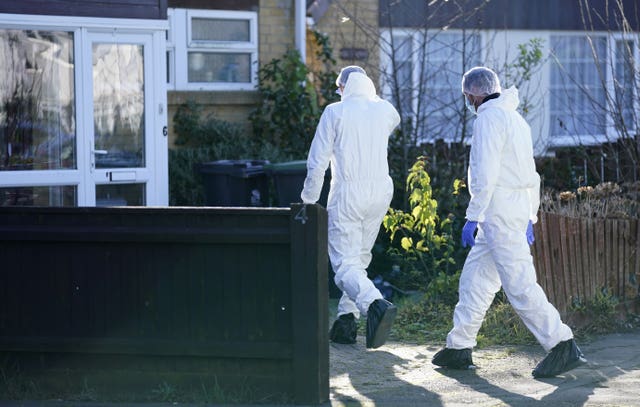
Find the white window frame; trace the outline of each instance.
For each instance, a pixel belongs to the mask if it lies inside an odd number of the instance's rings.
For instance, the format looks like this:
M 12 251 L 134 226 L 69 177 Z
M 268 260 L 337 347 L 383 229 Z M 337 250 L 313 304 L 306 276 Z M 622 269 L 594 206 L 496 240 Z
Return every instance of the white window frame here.
M 164 135 L 154 138 L 154 150 L 147 150 L 147 168 L 154 168 L 153 179 L 147 183 L 146 206 L 162 205 L 167 206 L 169 197 L 168 184 L 168 142 L 163 130 L 167 126 L 166 101 L 166 88 L 154 84 L 162 85 L 160 78 L 166 77 L 163 52 L 166 48 L 164 34 L 167 29 L 167 22 L 163 20 L 95 18 L 86 17 L 12 14 L 0 14 L 0 28 L 5 29 L 34 30 L 46 30 L 72 32 L 74 36 L 74 64 L 78 67 L 74 70 L 76 114 L 76 169 L 13 171 L 0 171 L 0 187 L 76 186 L 76 206 L 95 206 L 86 199 L 90 182 L 89 157 L 90 141 L 86 135 L 92 133 L 90 121 L 79 104 L 85 100 L 90 85 L 85 76 L 90 74 L 91 58 L 83 49 L 88 39 L 88 33 L 102 32 L 117 36 L 121 34 L 153 34 L 154 59 L 147 61 L 153 68 L 153 78 L 149 78 L 149 88 L 145 90 L 150 105 L 145 105 L 145 111 L 147 132 L 154 135 Z
M 170 32 L 168 36 L 168 49 L 172 61 L 169 62 L 169 66 L 174 72 L 170 73 L 171 79 L 168 88 L 179 91 L 186 91 L 199 90 L 204 91 L 227 90 L 254 90 L 257 85 L 258 53 L 258 12 L 243 11 L 185 9 L 168 9 L 168 18 L 170 22 Z M 250 82 L 188 82 L 188 55 L 189 51 L 224 53 L 240 52 L 250 54 Z M 215 41 L 196 41 L 191 39 L 191 23 L 194 18 L 240 20 L 249 22 L 249 41 L 245 42 Z
M 617 68 L 617 43 L 620 41 L 633 41 L 633 55 L 634 65 L 637 70 L 640 66 L 640 33 L 623 33 L 620 32 L 609 35 L 608 42 L 608 51 L 611 62 L 607 68 L 608 70 L 607 84 L 608 88 L 607 90 L 615 100 L 617 97 L 615 84 L 614 81 L 617 73 L 613 70 Z M 611 115 L 607 115 L 607 136 L 611 139 L 616 139 L 619 135 L 615 128 L 614 121 Z M 636 112 L 635 116 L 637 122 L 640 109 L 640 94 L 633 94 L 632 98 L 633 102 L 632 110 Z M 636 92 L 640 90 L 640 79 L 634 73 L 633 80 L 632 91 Z M 635 127 L 628 129 L 628 132 L 637 134 L 640 132 L 640 128 Z
M 174 9 L 168 9 L 167 12 L 168 29 L 166 32 L 167 62 L 166 60 L 167 70 L 167 85 L 166 83 L 167 90 L 175 90 L 175 85 L 176 81 L 175 76 L 175 52 L 175 24 Z

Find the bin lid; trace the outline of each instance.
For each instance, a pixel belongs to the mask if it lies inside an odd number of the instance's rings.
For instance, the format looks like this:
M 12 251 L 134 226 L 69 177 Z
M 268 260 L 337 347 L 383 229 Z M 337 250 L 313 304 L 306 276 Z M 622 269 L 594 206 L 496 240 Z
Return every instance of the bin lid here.
M 201 173 L 225 174 L 234 176 L 245 177 L 254 174 L 259 174 L 264 173 L 264 165 L 270 162 L 267 160 L 253 160 L 246 159 L 242 160 L 220 160 L 202 163 L 198 166 Z
M 271 172 L 276 173 L 297 172 L 302 172 L 306 173 L 307 168 L 306 166 L 307 160 L 297 160 L 293 161 L 278 163 L 271 163 L 264 165 L 264 169 Z

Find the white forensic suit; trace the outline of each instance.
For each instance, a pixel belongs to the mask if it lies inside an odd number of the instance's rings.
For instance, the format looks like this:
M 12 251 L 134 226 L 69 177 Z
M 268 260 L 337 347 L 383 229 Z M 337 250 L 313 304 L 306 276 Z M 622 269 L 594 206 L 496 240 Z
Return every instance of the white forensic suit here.
M 367 276 L 366 270 L 372 258 L 371 250 L 378 234 L 382 220 L 389 207 L 393 194 L 393 183 L 389 175 L 387 152 L 389 136 L 400 121 L 400 116 L 390 103 L 376 96 L 374 83 L 365 74 L 354 72 L 349 76 L 340 101 L 327 106 L 322 115 L 312 142 L 307 161 L 307 174 L 301 196 L 303 203 L 314 203 L 319 199 L 327 166 L 331 164 L 331 185 L 327 203 L 329 256 L 335 275 L 335 284 L 344 292 L 338 306 L 337 316 L 353 313 L 356 318 L 366 315 L 369 304 L 383 296 Z
M 519 103 L 518 91 L 513 87 L 503 91 L 498 98 L 487 101 L 479 106 L 473 129 L 468 177 L 471 198 L 466 213 L 467 220 L 479 222 L 475 242 L 465 262 L 459 284 L 459 299 L 454 312 L 454 326 L 447 336 L 447 348 L 458 349 L 471 348 L 476 345 L 476 336 L 486 313 L 501 285 L 514 309 L 544 349 L 549 352 L 557 343 L 573 338 L 572 331 L 561 320 L 558 312 L 537 283 L 535 270 L 526 235 L 528 221 L 536 222 L 539 203 L 540 178 L 535 169 L 530 127 L 516 109 Z

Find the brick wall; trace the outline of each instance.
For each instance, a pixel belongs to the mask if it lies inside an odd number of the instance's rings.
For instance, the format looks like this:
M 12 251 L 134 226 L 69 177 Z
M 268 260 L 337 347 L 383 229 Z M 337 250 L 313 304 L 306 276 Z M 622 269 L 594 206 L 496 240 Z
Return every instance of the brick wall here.
M 295 48 L 295 21 L 294 17 L 295 7 L 294 0 L 260 0 L 259 21 L 259 60 L 261 65 L 270 61 L 274 58 L 280 58 L 289 49 Z
M 348 65 L 358 65 L 363 67 L 378 86 L 379 68 L 379 47 L 378 0 L 334 0 L 324 16 L 316 24 L 316 30 L 329 35 L 330 40 L 337 63 L 336 70 Z M 307 40 L 313 40 L 309 36 Z M 344 54 L 341 56 L 341 49 Z

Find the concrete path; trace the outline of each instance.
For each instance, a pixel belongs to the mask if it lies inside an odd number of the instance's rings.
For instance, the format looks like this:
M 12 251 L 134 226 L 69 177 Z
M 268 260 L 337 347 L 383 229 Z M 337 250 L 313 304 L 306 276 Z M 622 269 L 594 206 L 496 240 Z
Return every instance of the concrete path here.
M 532 378 L 531 371 L 544 356 L 543 350 L 538 346 L 516 347 L 497 347 L 475 351 L 473 357 L 478 369 L 473 371 L 461 371 L 441 369 L 431 364 L 431 358 L 440 347 L 390 343 L 376 350 L 366 350 L 361 337 L 357 345 L 341 345 L 331 344 L 331 406 L 550 406 L 640 406 L 640 332 L 601 336 L 589 343 L 579 344 L 589 363 L 562 376 L 550 379 L 538 380 Z

